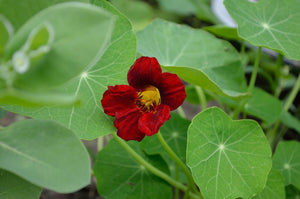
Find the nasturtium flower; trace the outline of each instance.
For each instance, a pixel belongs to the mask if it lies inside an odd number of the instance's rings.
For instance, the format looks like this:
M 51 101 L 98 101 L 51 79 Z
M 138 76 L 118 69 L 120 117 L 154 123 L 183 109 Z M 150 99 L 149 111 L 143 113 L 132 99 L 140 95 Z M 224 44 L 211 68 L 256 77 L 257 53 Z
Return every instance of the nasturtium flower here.
M 104 93 L 101 101 L 105 114 L 115 117 L 114 125 L 117 129 L 117 135 L 126 141 L 131 140 L 141 141 L 146 136 L 144 135 L 151 136 L 157 133 L 159 129 L 170 117 L 170 111 L 179 107 L 185 99 L 186 95 L 184 85 L 177 75 L 165 72 L 163 74 L 161 68 L 156 58 L 152 57 L 139 57 L 128 71 L 127 78 L 129 85 L 124 85 L 108 86 L 108 89 Z

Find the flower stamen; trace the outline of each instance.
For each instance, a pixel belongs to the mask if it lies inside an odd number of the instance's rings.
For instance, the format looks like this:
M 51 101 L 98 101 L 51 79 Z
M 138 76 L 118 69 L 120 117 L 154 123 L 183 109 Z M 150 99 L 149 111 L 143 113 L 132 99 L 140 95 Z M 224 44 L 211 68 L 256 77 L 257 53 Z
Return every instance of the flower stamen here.
M 150 85 L 146 87 L 142 91 L 138 92 L 137 91 L 138 99 L 136 103 L 139 108 L 144 112 L 151 112 L 155 111 L 156 107 L 161 104 L 161 99 L 159 90 L 155 87 Z

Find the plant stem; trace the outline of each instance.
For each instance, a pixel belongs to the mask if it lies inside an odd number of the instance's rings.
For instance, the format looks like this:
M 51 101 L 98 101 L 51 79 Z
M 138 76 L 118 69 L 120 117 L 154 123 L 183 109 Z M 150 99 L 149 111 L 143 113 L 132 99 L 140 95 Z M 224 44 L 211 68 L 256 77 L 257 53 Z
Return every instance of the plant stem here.
M 134 159 L 155 175 L 161 178 L 167 182 L 171 185 L 185 192 L 185 191 L 189 189 L 184 185 L 177 181 L 173 179 L 168 175 L 155 167 L 149 163 L 144 159 L 129 146 L 125 141 L 120 138 L 114 133 L 112 133 L 113 138 L 128 152 Z M 189 192 L 190 197 L 193 199 L 201 199 L 200 197 L 195 194 L 191 192 Z
M 281 68 L 283 64 L 283 55 L 279 54 L 278 54 L 276 62 L 275 80 L 276 83 L 274 95 L 277 97 L 280 95 L 281 89 L 279 86 L 280 84 L 280 74 Z
M 158 132 L 157 135 L 158 138 L 161 143 L 170 156 L 182 169 L 186 175 L 188 180 L 189 187 L 192 188 L 193 191 L 198 194 L 202 197 L 200 193 L 195 185 L 193 178 L 189 170 L 186 166 L 181 160 L 170 147 L 166 142 L 160 132 Z
M 179 190 L 176 186 L 174 192 L 174 197 L 175 199 L 179 199 Z M 177 164 L 175 169 L 177 170 L 175 171 L 176 173 L 175 179 L 178 181 L 179 177 L 179 169 Z
M 202 111 L 206 109 L 207 107 L 207 103 L 205 95 L 202 88 L 198 86 L 195 86 L 196 91 L 199 97 L 201 106 L 202 107 Z
M 183 106 L 179 106 L 177 109 L 177 113 L 183 118 L 186 118 L 186 115 L 182 107 Z
M 259 46 L 256 57 L 254 65 L 254 68 L 252 72 L 250 81 L 248 89 L 248 92 L 251 93 L 254 87 L 257 75 L 258 68 L 260 60 L 261 50 L 261 46 Z
M 291 92 L 288 97 L 288 98 L 283 108 L 285 111 L 289 111 L 288 110 L 292 104 L 300 88 L 300 73 L 299 73 L 295 84 Z
M 289 95 L 287 100 L 285 104 L 284 105 L 283 110 L 287 112 L 293 102 L 300 88 L 300 73 L 299 73 L 295 84 L 290 94 Z M 269 142 L 271 145 L 273 147 L 280 124 L 281 123 L 279 119 L 275 124 L 273 128 L 267 135 Z M 284 134 L 280 135 L 283 136 Z
M 261 52 L 261 47 L 259 46 L 256 57 L 253 70 L 251 76 L 249 85 L 247 90 L 249 94 L 251 94 L 253 89 L 255 85 L 258 69 L 260 60 Z M 245 105 L 247 102 L 247 100 L 245 99 L 241 101 L 238 106 L 235 110 L 232 116 L 232 119 L 237 119 L 242 109 Z

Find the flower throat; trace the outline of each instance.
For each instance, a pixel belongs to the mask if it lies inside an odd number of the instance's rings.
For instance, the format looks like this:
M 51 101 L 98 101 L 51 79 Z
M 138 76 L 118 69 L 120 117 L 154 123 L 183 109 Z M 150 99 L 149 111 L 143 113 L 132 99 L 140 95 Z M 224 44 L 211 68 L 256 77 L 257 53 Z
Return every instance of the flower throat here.
M 143 111 L 150 112 L 155 111 L 155 108 L 159 105 L 161 104 L 161 99 L 159 90 L 156 87 L 149 85 L 150 86 L 146 86 L 142 91 L 138 92 L 137 91 L 138 99 L 136 103 L 139 108 Z

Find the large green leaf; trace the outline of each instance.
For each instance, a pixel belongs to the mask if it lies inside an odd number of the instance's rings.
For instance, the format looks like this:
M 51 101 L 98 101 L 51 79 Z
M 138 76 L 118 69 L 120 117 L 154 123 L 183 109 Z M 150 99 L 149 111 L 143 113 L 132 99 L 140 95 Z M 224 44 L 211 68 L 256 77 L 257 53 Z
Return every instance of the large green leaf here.
M 85 148 L 79 139 L 73 133 L 73 132 L 58 124 L 52 121 L 38 120 L 24 120 L 1 130 L 0 131 L 0 167 L 18 175 L 34 184 L 59 192 L 72 192 L 81 188 L 90 183 L 90 162 L 88 154 Z
M 85 69 L 85 71 L 78 75 L 66 84 L 60 87 L 61 91 L 67 93 L 77 95 L 81 100 L 81 106 L 66 107 L 66 108 L 50 106 L 37 109 L 29 108 L 13 107 L 11 106 L 6 108 L 35 118 L 55 120 L 71 129 L 82 139 L 95 139 L 95 138 L 115 131 L 112 120 L 112 118 L 103 113 L 100 100 L 101 100 L 103 92 L 107 89 L 107 85 L 126 84 L 126 75 L 129 68 L 134 62 L 136 54 L 136 39 L 129 21 L 122 15 L 118 12 L 108 3 L 104 1 L 95 1 L 95 4 L 100 6 L 118 16 L 109 45 L 103 50 L 101 58 L 96 63 Z
M 16 51 L 24 51 L 24 47 L 32 40 L 35 41 L 35 38 L 30 38 L 32 34 L 45 25 L 48 30 L 48 35 L 54 39 L 49 46 L 50 50 L 35 66 L 31 65 L 29 70 L 22 74 L 17 75 L 14 86 L 19 88 L 31 90 L 37 89 L 42 90 L 42 89 L 60 85 L 79 75 L 86 68 L 87 68 L 101 57 L 103 51 L 110 40 L 115 18 L 108 12 L 95 6 L 81 3 L 71 2 L 73 3 L 63 3 L 47 8 L 37 14 L 24 24 L 9 42 L 6 47 L 5 52 L 6 59 L 10 58 L 14 55 L 16 55 Z M 29 52 L 25 52 L 26 56 L 30 56 Z
M 186 160 L 186 150 L 187 132 L 188 126 L 189 128 L 190 121 L 182 118 L 176 113 L 171 113 L 171 119 L 164 124 L 160 129 L 161 134 L 164 138 L 167 143 L 182 161 L 185 162 Z M 146 153 L 151 155 L 156 154 L 161 154 L 169 166 L 172 177 L 176 178 L 176 170 L 177 164 L 171 159 L 166 151 L 156 136 L 152 136 L 150 137 L 145 137 L 141 143 L 141 147 Z M 186 182 L 186 178 L 184 173 L 180 172 L 179 177 L 180 181 Z
M 282 175 L 277 171 L 275 170 L 271 170 L 269 174 L 268 179 L 266 185 L 261 193 L 252 198 L 255 199 L 285 199 L 285 192 L 284 179 Z
M 156 57 L 161 65 L 167 70 L 175 73 L 188 82 L 195 84 L 219 94 L 230 96 L 240 96 L 245 91 L 242 86 L 244 82 L 244 74 L 239 55 L 235 49 L 227 42 L 216 38 L 206 31 L 193 29 L 192 28 L 161 20 L 155 20 L 155 21 L 137 34 L 138 42 L 138 52 L 144 55 Z
M 39 199 L 42 190 L 41 188 L 36 186 L 13 174 L 7 171 L 3 170 L 0 169 L 0 199 L 16 199 L 20 198 L 25 199 Z
M 94 167 L 94 171 L 97 181 L 97 188 L 99 193 L 107 199 L 151 199 L 155 198 L 172 199 L 172 191 L 171 187 L 161 179 L 157 177 L 147 170 L 134 159 L 113 139 L 105 148 L 98 153 Z M 158 155 L 148 156 L 140 149 L 138 142 L 132 141 L 127 143 L 141 156 L 147 161 L 164 172 L 168 173 L 168 169 L 166 164 L 162 158 Z
M 268 174 L 272 165 L 270 147 L 262 130 L 258 124 L 252 120 L 244 120 L 232 121 L 223 111 L 215 107 L 205 110 L 194 117 L 188 131 L 187 154 L 187 165 L 191 168 L 193 176 L 204 197 L 208 199 L 212 198 L 216 199 L 221 198 L 235 198 L 240 197 L 245 198 L 249 198 L 263 190 L 267 180 Z
M 0 3 L 0 13 L 6 17 L 6 18 L 10 19 L 15 30 L 17 30 L 31 17 L 43 9 L 58 3 L 70 1 L 78 1 L 87 3 L 90 1 L 88 0 L 50 0 L 52 1 L 47 0 L 43 1 L 37 0 L 28 0 L 24 1 L 16 0 L 1 0 Z
M 273 168 L 280 171 L 284 177 L 285 179 L 285 185 L 287 185 L 291 184 L 300 189 L 300 143 L 296 141 L 281 141 L 277 146 L 273 159 Z
M 238 24 L 238 35 L 253 44 L 258 46 L 262 46 L 282 52 L 287 58 L 300 60 L 300 11 L 300 2 L 296 0 L 261 0 L 256 3 L 252 3 L 246 0 L 241 0 L 237 1 L 233 0 L 225 0 L 224 3 L 228 11 Z

